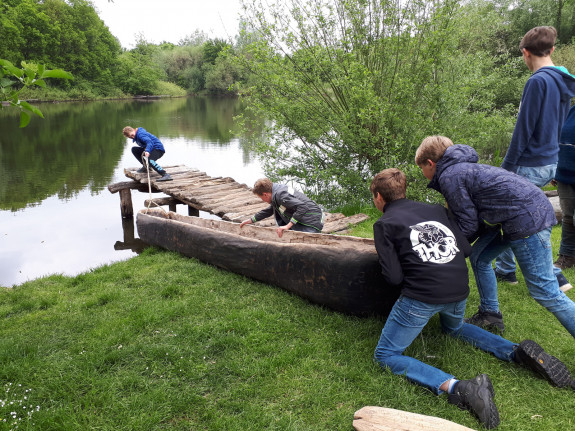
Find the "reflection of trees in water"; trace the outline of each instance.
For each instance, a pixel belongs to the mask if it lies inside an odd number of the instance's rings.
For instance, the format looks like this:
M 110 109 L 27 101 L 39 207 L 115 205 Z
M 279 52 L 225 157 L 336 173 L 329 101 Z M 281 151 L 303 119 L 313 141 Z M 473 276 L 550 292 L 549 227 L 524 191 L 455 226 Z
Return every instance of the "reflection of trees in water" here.
M 100 102 L 44 104 L 41 107 L 46 119 L 33 122 L 25 129 L 19 129 L 17 120 L 6 109 L 0 112 L 0 209 L 14 211 L 40 202 L 50 196 L 56 195 L 61 199 L 70 199 L 86 188 L 96 193 L 108 185 L 123 154 L 126 141 L 121 132 L 124 126 L 143 127 L 157 136 L 173 138 L 180 137 L 199 140 L 226 147 L 236 138 L 233 134 L 234 117 L 241 113 L 241 103 L 236 99 L 186 98 L 174 99 Z M 245 163 L 251 159 L 249 145 L 240 142 Z

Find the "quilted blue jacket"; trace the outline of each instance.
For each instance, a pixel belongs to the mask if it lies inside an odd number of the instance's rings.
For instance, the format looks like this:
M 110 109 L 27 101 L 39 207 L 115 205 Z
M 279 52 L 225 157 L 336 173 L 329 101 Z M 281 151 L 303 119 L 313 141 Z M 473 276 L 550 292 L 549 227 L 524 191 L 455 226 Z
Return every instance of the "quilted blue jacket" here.
M 445 198 L 450 209 L 455 216 L 459 227 L 468 240 L 474 240 L 482 228 L 496 226 L 501 229 L 505 240 L 515 240 L 533 235 L 557 223 L 553 208 L 549 200 L 539 188 L 523 177 L 501 168 L 477 163 L 479 159 L 477 152 L 471 147 L 466 145 L 453 145 L 446 150 L 442 158 L 438 161 L 435 174 L 428 186 L 440 192 Z
M 150 152 L 155 149 L 165 152 L 164 146 L 160 140 L 155 136 L 148 132 L 142 127 L 138 127 L 136 131 L 135 137 L 132 141 L 136 143 L 141 147 L 144 148 L 146 152 Z

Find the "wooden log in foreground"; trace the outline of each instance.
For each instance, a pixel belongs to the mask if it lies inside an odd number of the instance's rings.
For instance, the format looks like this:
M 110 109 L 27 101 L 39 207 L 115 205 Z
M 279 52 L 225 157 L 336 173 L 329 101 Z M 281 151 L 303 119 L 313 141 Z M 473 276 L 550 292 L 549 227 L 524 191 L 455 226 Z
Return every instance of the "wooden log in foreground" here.
M 355 412 L 354 416 L 353 425 L 354 430 L 359 431 L 475 431 L 472 429 L 447 420 L 435 417 L 412 413 L 405 411 L 381 407 L 367 406 Z

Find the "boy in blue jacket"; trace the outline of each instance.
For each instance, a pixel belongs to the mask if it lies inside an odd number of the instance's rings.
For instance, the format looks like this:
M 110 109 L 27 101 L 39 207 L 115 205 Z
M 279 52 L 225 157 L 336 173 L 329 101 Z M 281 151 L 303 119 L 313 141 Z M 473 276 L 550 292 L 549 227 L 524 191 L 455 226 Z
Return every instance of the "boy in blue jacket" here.
M 564 66 L 555 66 L 551 58 L 557 35 L 555 27 L 541 26 L 532 29 L 526 33 L 519 45 L 526 66 L 533 73 L 525 85 L 522 96 L 517 120 L 510 144 L 501 167 L 524 177 L 539 187 L 543 187 L 554 178 L 558 160 L 560 133 L 570 107 L 570 101 L 575 95 L 575 76 L 571 75 Z M 512 250 L 507 250 L 496 259 L 496 274 L 498 279 L 513 284 L 517 283 L 515 272 L 516 268 Z M 572 287 L 564 276 L 558 269 L 555 273 L 561 286 Z
M 497 167 L 477 163 L 479 158 L 475 150 L 467 145 L 454 145 L 449 138 L 442 136 L 431 136 L 424 139 L 416 152 L 415 161 L 430 182 L 428 186 L 440 192 L 445 198 L 450 209 L 456 218 L 458 226 L 469 241 L 474 242 L 470 259 L 480 297 L 479 311 L 468 322 L 493 330 L 504 331 L 504 326 L 497 295 L 497 280 L 491 263 L 501 252 L 511 248 L 515 254 L 531 296 L 554 315 L 573 337 L 575 337 L 575 303 L 561 291 L 553 270 L 553 260 L 550 238 L 552 226 L 557 223 L 553 207 L 541 189 L 523 177 Z
M 555 357 L 548 355 L 535 341 L 527 340 L 516 344 L 481 328 L 464 322 L 465 305 L 469 292 L 467 267 L 465 258 L 471 251 L 471 247 L 456 225 L 448 216 L 447 210 L 442 206 L 416 202 L 406 199 L 406 177 L 401 170 L 393 168 L 384 170 L 375 176 L 370 187 L 375 205 L 383 214 L 373 227 L 375 244 L 385 281 L 390 285 L 402 285 L 401 294 L 387 319 L 374 354 L 375 359 L 382 367 L 390 369 L 394 374 L 403 375 L 409 380 L 427 388 L 437 394 L 447 393 L 449 402 L 469 411 L 476 416 L 487 429 L 494 428 L 499 424 L 499 414 L 494 402 L 494 390 L 488 375 L 482 374 L 470 380 L 457 380 L 454 376 L 403 353 L 421 332 L 433 315 L 439 314 L 441 327 L 444 332 L 487 352 L 504 361 L 519 363 L 542 375 L 555 386 L 563 387 L 571 384 L 571 376 L 565 365 Z
M 155 181 L 172 181 L 171 177 L 156 161 L 164 155 L 165 151 L 163 144 L 158 138 L 141 127 L 135 129 L 127 125 L 123 130 L 124 137 L 125 136 L 132 139 L 138 146 L 132 147 L 132 153 L 143 166 L 136 172 L 145 173 L 146 169 L 142 156 L 143 155 L 148 159 L 149 165 L 162 177 Z

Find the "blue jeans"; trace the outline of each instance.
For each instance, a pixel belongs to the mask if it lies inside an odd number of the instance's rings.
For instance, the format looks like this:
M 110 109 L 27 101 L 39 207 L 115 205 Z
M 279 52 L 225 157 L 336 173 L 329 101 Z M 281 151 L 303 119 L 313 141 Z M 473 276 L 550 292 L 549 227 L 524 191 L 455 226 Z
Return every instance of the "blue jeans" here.
M 518 166 L 515 173 L 524 177 L 537 186 L 542 187 L 548 184 L 555 176 L 557 164 L 555 164 L 537 167 L 530 167 Z M 514 273 L 516 270 L 516 266 L 513 251 L 510 248 L 497 257 L 495 266 L 498 273 L 505 274 Z
M 574 223 L 575 207 L 575 184 L 567 184 L 557 181 L 557 189 L 559 196 L 560 204 L 563 215 L 561 243 L 559 251 L 559 254 L 572 257 L 575 257 L 575 227 Z
M 511 241 L 503 239 L 500 230 L 494 229 L 479 237 L 473 245 L 470 260 L 480 297 L 479 311 L 499 311 L 499 306 L 497 294 L 497 281 L 491 263 L 493 259 L 506 249 L 511 248 L 514 253 L 525 280 L 530 295 L 541 305 L 552 313 L 568 331 L 575 338 L 575 303 L 561 291 L 554 272 L 553 259 L 550 240 L 551 227 L 529 237 Z
M 514 357 L 514 351 L 517 345 L 497 335 L 470 324 L 464 323 L 463 318 L 466 304 L 466 300 L 444 304 L 431 304 L 423 302 L 401 295 L 393 307 L 382 331 L 380 339 L 375 350 L 374 359 L 384 368 L 388 368 L 395 374 L 404 375 L 411 381 L 427 388 L 437 394 L 442 393 L 440 386 L 454 376 L 422 362 L 414 358 L 402 355 L 404 351 L 420 333 L 433 315 L 439 312 L 441 327 L 443 332 L 467 342 L 480 349 L 493 354 L 499 359 L 510 362 Z

